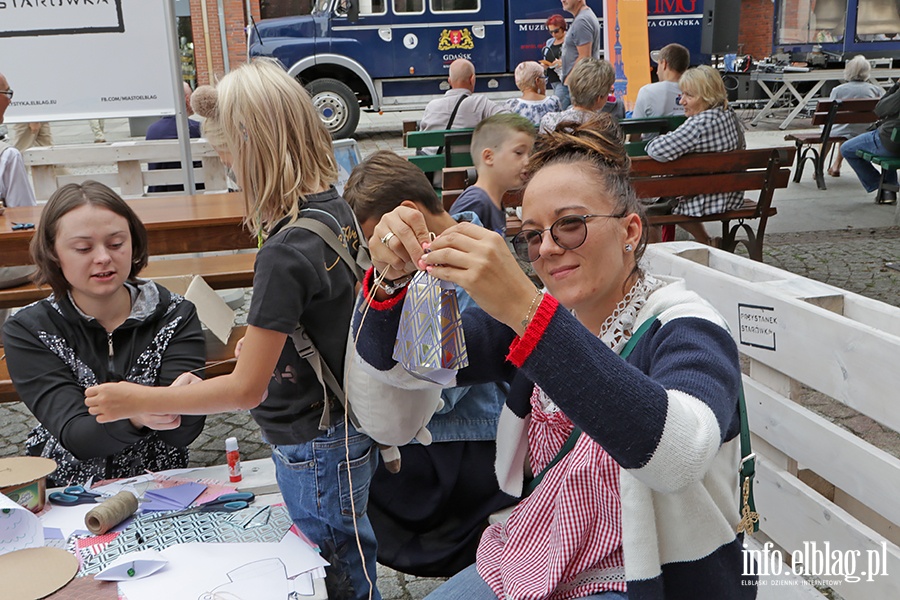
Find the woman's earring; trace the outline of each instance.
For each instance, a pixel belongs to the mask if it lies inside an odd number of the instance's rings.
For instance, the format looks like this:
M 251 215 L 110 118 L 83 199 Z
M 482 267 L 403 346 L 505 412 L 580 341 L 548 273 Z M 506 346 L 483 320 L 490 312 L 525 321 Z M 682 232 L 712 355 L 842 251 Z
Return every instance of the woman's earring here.
M 625 252 L 628 253 L 632 252 L 633 248 L 634 247 L 630 244 L 626 244 L 624 248 Z

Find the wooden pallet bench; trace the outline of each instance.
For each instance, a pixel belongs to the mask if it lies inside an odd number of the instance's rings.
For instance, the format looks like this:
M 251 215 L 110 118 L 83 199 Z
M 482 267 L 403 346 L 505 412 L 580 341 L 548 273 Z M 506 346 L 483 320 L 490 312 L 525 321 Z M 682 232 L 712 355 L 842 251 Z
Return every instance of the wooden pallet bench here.
M 720 312 L 748 365 L 743 379 L 753 450 L 758 457 L 754 487 L 757 509 L 760 514 L 760 532 L 755 535 L 757 543 L 773 542 L 775 546 L 754 555 L 758 563 L 768 559 L 767 569 L 793 570 L 779 558 L 826 581 L 838 581 L 830 586 L 846 600 L 900 599 L 900 504 L 896 501 L 900 484 L 900 460 L 896 456 L 896 435 L 900 430 L 900 412 L 897 407 L 900 373 L 895 364 L 900 351 L 900 308 L 689 241 L 651 245 L 644 256 L 647 272 L 681 278 Z M 846 414 L 848 408 L 859 414 L 853 417 L 871 424 L 854 429 L 880 431 L 868 441 L 818 413 Z M 814 392 L 815 403 L 800 402 Z M 816 413 L 805 406 L 827 407 Z M 766 597 L 781 598 L 776 589 Z M 836 567 L 838 555 L 843 568 Z
M 24 161 L 31 169 L 36 198 L 40 201 L 48 199 L 57 188 L 69 183 L 82 183 L 87 180 L 96 180 L 118 191 L 124 198 L 143 197 L 148 186 L 183 184 L 181 169 L 163 169 L 150 171 L 145 168 L 148 163 L 180 162 L 180 142 L 176 140 L 155 140 L 151 141 L 127 141 L 108 144 L 78 145 L 62 145 L 29 148 L 23 154 Z M 227 181 L 225 168 L 211 144 L 203 139 L 191 140 L 192 159 L 201 161 L 202 167 L 194 169 L 195 181 L 205 185 L 205 191 L 227 191 Z M 98 168 L 98 172 L 73 175 L 64 170 L 65 166 L 77 166 L 81 170 L 92 167 Z M 102 167 L 115 166 L 115 172 L 103 172 Z

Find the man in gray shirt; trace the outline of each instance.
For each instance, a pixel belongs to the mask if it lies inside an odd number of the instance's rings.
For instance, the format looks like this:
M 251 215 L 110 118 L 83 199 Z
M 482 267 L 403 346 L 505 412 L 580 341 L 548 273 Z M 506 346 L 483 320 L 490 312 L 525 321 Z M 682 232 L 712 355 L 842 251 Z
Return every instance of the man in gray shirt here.
M 597 16 L 586 4 L 586 0 L 562 0 L 562 8 L 575 17 L 566 34 L 562 49 L 562 77 L 564 84 L 571 70 L 579 59 L 589 57 L 599 58 L 602 48 L 601 31 Z

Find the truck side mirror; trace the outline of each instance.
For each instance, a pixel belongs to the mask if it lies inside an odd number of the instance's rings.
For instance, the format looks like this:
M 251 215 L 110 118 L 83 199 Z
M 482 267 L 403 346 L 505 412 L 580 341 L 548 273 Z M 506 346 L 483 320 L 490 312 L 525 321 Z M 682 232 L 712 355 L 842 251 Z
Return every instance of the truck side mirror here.
M 359 20 L 359 0 L 347 0 L 347 10 L 348 20 L 354 23 Z

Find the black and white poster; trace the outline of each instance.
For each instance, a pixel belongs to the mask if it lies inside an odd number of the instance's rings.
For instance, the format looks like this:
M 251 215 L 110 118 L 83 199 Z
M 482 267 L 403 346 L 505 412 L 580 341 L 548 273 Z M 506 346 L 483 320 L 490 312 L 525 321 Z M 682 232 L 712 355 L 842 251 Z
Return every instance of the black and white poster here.
M 175 102 L 172 81 L 166 2 L 158 0 L 0 0 L 0 69 L 16 94 L 5 116 L 5 123 L 123 117 L 156 116 L 174 113 Z

